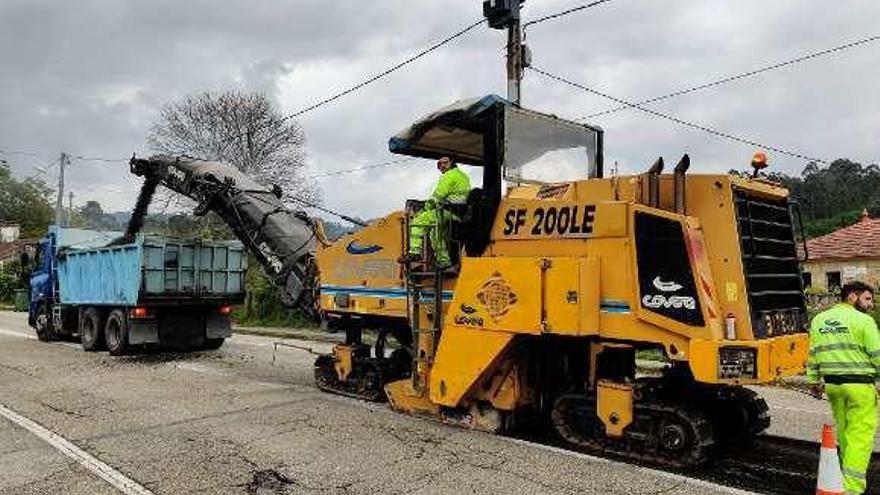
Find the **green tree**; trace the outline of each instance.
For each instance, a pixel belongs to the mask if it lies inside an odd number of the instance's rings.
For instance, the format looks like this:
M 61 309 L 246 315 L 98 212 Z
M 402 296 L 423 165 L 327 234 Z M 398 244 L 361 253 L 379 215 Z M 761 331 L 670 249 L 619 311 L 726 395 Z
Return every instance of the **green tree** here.
M 89 200 L 84 206 L 80 208 L 80 212 L 86 219 L 92 223 L 98 224 L 103 222 L 104 213 L 103 209 L 98 201 Z
M 19 263 L 16 261 L 0 266 L 0 302 L 5 303 L 12 303 L 15 289 L 23 289 L 27 288 L 22 278 Z
M 288 309 L 283 306 L 278 290 L 266 275 L 264 270 L 253 257 L 249 257 L 248 270 L 246 276 L 246 299 L 244 305 L 238 308 L 232 315 L 237 324 L 248 326 L 297 327 L 308 327 L 316 325 L 298 309 Z
M 5 161 L 0 161 L 0 220 L 18 223 L 21 227 L 21 234 L 23 238 L 35 238 L 43 236 L 52 220 L 54 215 L 53 209 L 47 199 L 52 191 L 43 181 L 32 177 L 22 180 L 18 180 L 12 175 L 10 167 Z
M 880 214 L 880 167 L 874 164 L 866 166 L 848 159 L 838 159 L 825 166 L 810 162 L 799 176 L 776 172 L 768 174 L 767 178 L 788 188 L 792 197 L 799 203 L 804 219 L 804 225 L 807 237 L 814 237 L 828 233 L 856 222 L 861 218 L 862 211 L 867 208 L 872 215 Z

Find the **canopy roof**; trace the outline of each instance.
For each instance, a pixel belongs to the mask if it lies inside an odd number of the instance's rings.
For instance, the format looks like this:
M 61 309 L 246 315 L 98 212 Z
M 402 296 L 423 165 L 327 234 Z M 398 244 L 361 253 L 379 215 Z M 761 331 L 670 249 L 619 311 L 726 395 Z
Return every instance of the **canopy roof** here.
M 496 94 L 458 101 L 427 115 L 389 139 L 389 150 L 393 153 L 433 159 L 448 156 L 457 162 L 479 166 L 497 166 L 503 169 L 504 176 L 525 182 L 533 171 L 523 175 L 523 167 L 536 165 L 546 171 L 565 171 L 565 165 L 559 157 L 567 152 L 576 152 L 579 148 L 583 153 L 583 165 L 588 177 L 601 176 L 602 132 L 600 128 L 559 118 L 555 116 L 520 107 Z M 483 146 L 495 146 L 495 150 L 485 150 Z M 486 160 L 497 160 L 497 163 L 485 163 Z M 575 160 L 575 167 L 583 166 Z
M 497 95 L 489 95 L 481 97 L 459 100 L 424 117 L 397 134 L 389 140 L 389 150 L 393 153 L 430 158 L 439 158 L 443 156 L 449 156 L 456 161 L 479 166 L 483 166 L 483 125 L 490 109 L 497 104 L 512 106 L 511 102 Z

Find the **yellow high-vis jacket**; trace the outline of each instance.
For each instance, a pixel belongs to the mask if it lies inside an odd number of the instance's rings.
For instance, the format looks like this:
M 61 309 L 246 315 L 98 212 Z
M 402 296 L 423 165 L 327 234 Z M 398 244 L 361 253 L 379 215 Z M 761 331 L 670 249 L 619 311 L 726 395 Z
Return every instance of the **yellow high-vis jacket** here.
M 880 368 L 880 336 L 875 320 L 869 315 L 861 312 L 849 304 L 841 303 L 813 317 L 811 324 L 809 357 L 807 365 L 807 378 L 809 383 L 818 383 L 820 379 L 830 375 L 841 376 L 854 376 L 868 381 L 868 377 L 876 377 Z

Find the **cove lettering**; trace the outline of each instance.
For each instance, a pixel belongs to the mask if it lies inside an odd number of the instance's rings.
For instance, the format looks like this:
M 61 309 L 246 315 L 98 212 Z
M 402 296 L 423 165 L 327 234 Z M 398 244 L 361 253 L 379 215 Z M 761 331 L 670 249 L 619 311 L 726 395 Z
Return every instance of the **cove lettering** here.
M 511 208 L 506 211 L 504 218 L 505 225 L 502 233 L 506 236 L 583 236 L 592 234 L 596 208 L 596 205 L 574 205 L 572 206 L 561 206 L 539 207 L 533 209 L 525 208 Z

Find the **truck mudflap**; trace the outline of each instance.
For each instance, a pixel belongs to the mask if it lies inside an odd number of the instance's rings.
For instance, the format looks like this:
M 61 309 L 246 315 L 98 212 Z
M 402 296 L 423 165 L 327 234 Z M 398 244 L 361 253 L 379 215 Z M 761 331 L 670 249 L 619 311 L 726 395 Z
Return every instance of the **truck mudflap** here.
M 232 328 L 230 318 L 226 315 L 221 314 L 218 312 L 209 312 L 207 315 L 205 329 L 205 335 L 207 339 L 211 339 L 228 338 L 232 336 Z
M 141 320 L 128 318 L 128 343 L 132 345 L 159 344 L 159 325 L 158 321 L 154 319 L 150 320 Z
M 771 382 L 780 378 L 796 375 L 804 372 L 809 351 L 809 339 L 807 333 L 799 333 L 752 341 L 724 340 L 693 340 L 690 344 L 690 367 L 696 381 L 704 383 L 745 384 L 758 384 Z

